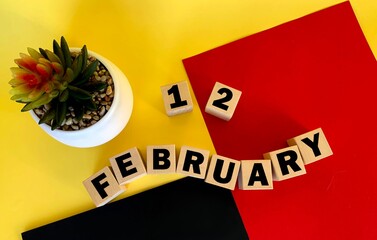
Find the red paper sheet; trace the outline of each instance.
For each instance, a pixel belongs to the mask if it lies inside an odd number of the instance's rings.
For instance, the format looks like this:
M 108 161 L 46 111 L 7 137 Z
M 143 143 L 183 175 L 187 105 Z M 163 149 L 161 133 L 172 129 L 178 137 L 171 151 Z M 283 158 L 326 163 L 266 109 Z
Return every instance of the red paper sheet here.
M 280 182 L 275 181 L 273 190 L 248 191 L 234 190 L 233 194 L 250 239 L 377 239 L 376 221 L 377 213 L 377 147 L 376 138 L 377 132 L 376 95 L 377 67 L 376 62 L 348 1 L 326 9 L 183 60 L 189 78 L 215 147 L 218 154 L 239 160 L 248 159 L 262 159 L 264 153 L 282 148 L 287 146 L 286 140 L 319 127 L 322 128 L 335 155 L 305 166 L 308 174 Z M 216 81 L 227 85 L 242 91 L 242 96 L 232 119 L 227 122 L 204 112 L 205 105 Z

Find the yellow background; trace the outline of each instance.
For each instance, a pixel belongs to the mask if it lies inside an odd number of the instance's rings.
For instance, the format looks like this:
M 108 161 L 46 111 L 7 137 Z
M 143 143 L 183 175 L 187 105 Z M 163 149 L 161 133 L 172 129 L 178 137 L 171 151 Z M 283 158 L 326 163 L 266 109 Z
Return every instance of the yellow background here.
M 81 182 L 109 163 L 108 158 L 136 145 L 145 158 L 146 145 L 163 144 L 176 144 L 178 150 L 183 144 L 215 151 L 195 98 L 193 112 L 169 118 L 165 113 L 161 97 L 160 86 L 188 79 L 181 60 L 188 57 L 260 31 L 342 2 L 338 0 L 193 0 L 67 0 L 62 1 L 24 0 L 0 0 L 0 74 L 1 78 L 0 105 L 1 150 L 0 167 L 0 239 L 9 240 L 21 239 L 21 232 L 94 208 L 95 207 Z M 70 45 L 80 47 L 84 44 L 114 62 L 127 76 L 133 89 L 134 97 L 134 110 L 129 123 L 119 136 L 105 145 L 87 149 L 79 149 L 66 146 L 51 138 L 40 129 L 27 113 L 20 113 L 21 105 L 9 100 L 10 67 L 15 66 L 13 59 L 18 57 L 19 52 L 26 52 L 27 47 L 52 49 L 52 39 L 59 39 L 63 34 Z M 377 54 L 377 0 L 353 0 L 351 2 L 360 24 L 373 51 Z M 150 175 L 131 183 L 128 191 L 117 198 L 119 199 L 182 177 L 173 173 L 172 175 Z

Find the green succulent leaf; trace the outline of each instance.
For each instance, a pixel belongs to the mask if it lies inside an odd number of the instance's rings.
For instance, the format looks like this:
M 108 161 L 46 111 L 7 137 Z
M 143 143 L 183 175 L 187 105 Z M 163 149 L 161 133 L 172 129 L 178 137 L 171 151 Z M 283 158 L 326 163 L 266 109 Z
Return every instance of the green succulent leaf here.
M 80 121 L 83 117 L 84 113 L 84 106 L 82 104 L 75 101 L 73 101 L 72 106 L 74 110 L 76 120 Z
M 50 102 L 51 100 L 51 98 L 49 94 L 48 93 L 44 93 L 42 96 L 35 101 L 27 103 L 21 110 L 23 112 L 28 111 L 32 109 L 37 108 L 41 106 Z
M 66 65 L 64 56 L 63 52 L 61 48 L 56 40 L 54 40 L 53 43 L 53 51 L 58 57 L 59 58 L 64 69 L 66 69 Z
M 59 96 L 59 101 L 62 102 L 66 102 L 68 100 L 69 96 L 69 91 L 67 88 L 61 92 Z
M 75 112 L 75 116 L 77 117 L 75 117 L 79 122 L 83 117 L 84 113 L 84 109 L 82 106 L 78 108 L 77 109 Z
M 74 79 L 74 73 L 72 69 L 71 68 L 67 68 L 64 76 L 63 77 L 63 83 L 69 83 L 73 81 Z
M 54 130 L 59 127 L 59 126 L 56 121 L 55 118 L 57 116 L 55 116 L 53 121 L 52 122 L 51 126 L 51 130 Z
M 99 64 L 99 61 L 97 60 L 95 60 L 86 67 L 83 72 L 83 78 L 89 78 L 96 70 Z
M 40 48 L 39 47 L 39 51 L 43 57 L 47 59 L 48 57 L 44 49 Z
M 61 45 L 60 43 L 61 49 L 64 57 L 65 63 L 66 68 L 71 67 L 72 63 L 72 59 L 70 50 L 68 46 L 67 42 L 63 36 L 61 38 Z
M 108 85 L 107 83 L 103 82 L 91 82 L 89 83 L 88 83 L 82 86 L 81 88 L 89 92 L 93 92 L 98 91 L 105 89 Z
M 90 100 L 84 102 L 84 104 L 85 108 L 91 111 L 94 111 L 98 109 L 96 108 L 98 108 L 96 103 L 90 99 Z
M 50 129 L 55 130 L 57 128 L 61 126 L 66 116 L 67 110 L 67 103 L 65 102 L 57 102 L 56 105 L 56 112 L 52 126 L 52 128 Z
M 26 103 L 30 102 L 30 99 L 28 97 L 29 93 L 24 93 L 26 94 L 21 94 L 13 95 L 11 98 L 11 100 L 13 100 L 20 103 Z
M 51 61 L 51 62 L 55 62 L 62 63 L 59 57 L 57 57 L 59 56 L 49 50 L 45 50 L 45 54 L 47 55 L 47 59 Z
M 73 75 L 73 79 L 76 79 L 77 77 L 81 72 L 83 68 L 82 69 L 83 61 L 83 57 L 81 53 L 77 58 L 75 58 L 72 64 Z
M 70 85 L 69 84 L 68 89 L 71 91 L 69 92 L 70 96 L 71 96 L 77 100 L 87 100 L 92 98 L 92 96 L 89 92 L 77 87 Z
M 33 109 L 32 104 L 32 102 L 28 102 L 30 103 L 25 104 L 23 108 L 22 107 L 21 112 L 25 112 L 30 110 Z
M 50 94 L 49 92 L 50 99 L 52 99 L 58 96 L 59 95 L 59 91 L 57 90 L 52 91 Z
M 39 124 L 45 123 L 47 124 L 51 122 L 51 120 L 53 120 L 55 116 L 55 109 L 53 108 L 51 108 L 40 120 L 38 123 Z
M 27 48 L 29 55 L 35 59 L 38 60 L 38 59 L 43 57 L 42 54 L 41 54 L 37 51 L 35 49 L 28 47 L 30 48 Z
M 86 45 L 85 44 L 81 50 L 81 55 L 83 56 L 82 69 L 86 69 L 85 68 L 87 64 L 88 57 L 88 53 Z
M 77 79 L 73 84 L 77 86 L 82 84 L 86 83 L 93 74 L 97 68 L 98 64 L 99 64 L 98 60 L 95 60 L 95 61 L 89 64 L 82 72 L 77 78 Z

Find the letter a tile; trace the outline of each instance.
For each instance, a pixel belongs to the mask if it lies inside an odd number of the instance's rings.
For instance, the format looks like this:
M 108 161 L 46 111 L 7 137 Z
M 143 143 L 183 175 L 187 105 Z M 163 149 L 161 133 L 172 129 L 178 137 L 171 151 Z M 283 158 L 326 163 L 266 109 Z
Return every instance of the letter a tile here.
M 244 190 L 258 190 L 273 189 L 273 182 L 272 171 L 271 160 L 265 160 L 242 160 L 241 165 L 240 172 L 238 178 L 238 183 L 239 189 Z

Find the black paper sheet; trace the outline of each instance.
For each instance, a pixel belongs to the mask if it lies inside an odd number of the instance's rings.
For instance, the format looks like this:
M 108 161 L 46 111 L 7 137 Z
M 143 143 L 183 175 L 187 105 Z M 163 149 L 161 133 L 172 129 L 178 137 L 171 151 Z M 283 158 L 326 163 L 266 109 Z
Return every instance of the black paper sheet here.
M 23 240 L 132 240 L 155 239 L 194 240 L 238 240 L 249 239 L 232 196 L 231 191 L 202 182 L 203 180 L 188 177 L 183 179 L 158 187 L 86 212 L 22 233 Z

